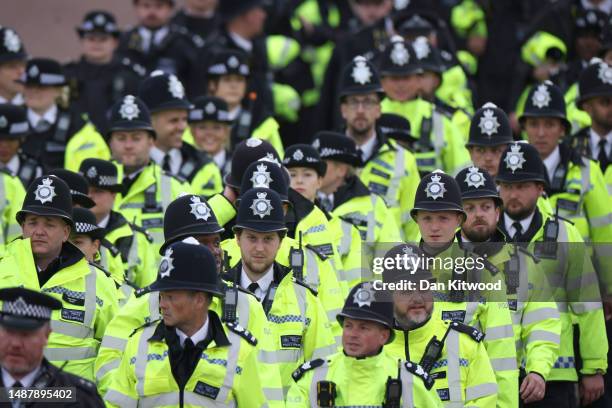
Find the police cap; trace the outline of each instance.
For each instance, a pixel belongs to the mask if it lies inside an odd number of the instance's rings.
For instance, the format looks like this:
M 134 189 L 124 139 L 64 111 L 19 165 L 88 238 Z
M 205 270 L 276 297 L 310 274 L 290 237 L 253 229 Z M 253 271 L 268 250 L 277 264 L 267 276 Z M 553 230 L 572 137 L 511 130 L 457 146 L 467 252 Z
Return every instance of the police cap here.
M 364 56 L 356 56 L 348 65 L 344 67 L 341 78 L 340 91 L 340 99 L 342 100 L 346 97 L 352 95 L 361 95 L 373 93 L 379 94 L 380 99 L 385 95 L 381 85 L 379 75 L 375 67 Z
M 82 161 L 79 169 L 79 173 L 84 176 L 90 186 L 96 188 L 113 192 L 123 192 L 123 187 L 118 180 L 118 169 L 112 162 L 105 160 L 94 158 L 89 158 Z
M 320 177 L 324 177 L 326 170 L 326 163 L 321 158 L 318 151 L 313 146 L 305 144 L 297 144 L 289 147 L 285 150 L 285 155 L 283 161 L 283 165 L 287 168 L 301 167 L 314 169 Z
M 362 165 L 361 160 L 358 154 L 355 141 L 342 133 L 330 131 L 321 131 L 315 134 L 312 145 L 319 153 L 322 160 L 332 160 L 348 164 L 357 167 Z
M 564 97 L 559 87 L 547 80 L 533 86 L 530 90 L 526 100 L 523 113 L 519 118 L 520 123 L 524 128 L 526 118 L 532 117 L 535 118 L 539 117 L 556 118 L 560 119 L 567 131 L 571 131 L 571 124 L 566 118 L 566 105 Z
M 123 99 L 119 100 L 112 106 L 110 116 L 110 127 L 107 136 L 110 137 L 112 132 L 121 131 L 130 131 L 143 130 L 148 132 L 151 136 L 155 138 L 155 133 L 152 127 L 151 121 L 150 112 L 146 104 L 138 97 L 131 95 L 125 95 Z
M 235 233 L 237 230 L 246 229 L 258 232 L 285 232 L 287 229 L 285 225 L 283 206 L 281 198 L 275 191 L 265 188 L 253 188 L 244 193 L 241 198 L 236 219 L 236 223 L 233 229 Z
M 508 117 L 505 112 L 492 103 L 488 102 L 475 112 L 470 124 L 469 139 L 466 145 L 467 147 L 474 146 L 494 146 L 507 144 L 513 142 L 513 136 L 512 131 Z
M 496 178 L 496 182 L 514 183 L 530 181 L 542 182 L 547 185 L 545 166 L 538 152 L 535 147 L 525 142 L 515 142 L 508 145 L 501 158 Z
M 27 214 L 32 214 L 42 216 L 53 216 L 61 218 L 74 229 L 74 224 L 72 218 L 72 199 L 69 187 L 63 180 L 56 176 L 52 175 L 45 175 L 34 180 L 28 187 L 21 210 L 16 215 L 17 222 L 21 225 L 24 221 Z
M 239 50 L 225 49 L 213 54 L 207 70 L 208 77 L 215 77 L 227 75 L 237 75 L 247 77 L 250 75 L 250 71 L 248 57 L 245 53 Z
M 61 301 L 49 295 L 33 290 L 20 287 L 12 287 L 0 289 L 0 301 L 2 301 L 2 308 L 0 312 L 0 326 L 17 330 L 36 330 L 51 320 L 52 311 L 61 309 L 62 305 Z
M 172 243 L 190 236 L 206 235 L 220 233 L 225 231 L 219 224 L 215 215 L 205 199 L 200 196 L 191 194 L 186 194 L 171 202 L 168 206 L 164 215 L 164 223 L 163 227 L 164 235 L 164 243 L 160 248 L 160 255 L 164 253 L 166 248 Z
M 45 86 L 49 86 L 60 87 L 66 85 L 67 81 L 62 68 L 59 62 L 53 59 L 47 58 L 33 58 L 27 62 L 25 71 L 21 78 L 17 81 L 26 85 Z
M 93 239 L 103 239 L 105 235 L 105 229 L 100 227 L 97 225 L 95 216 L 92 211 L 86 208 L 73 208 L 73 219 L 75 226 L 74 231 L 73 229 L 72 234 L 77 235 L 84 235 L 88 236 Z
M 23 107 L 7 103 L 0 104 L 0 139 L 19 139 L 28 135 L 30 131 L 29 123 L 27 119 L 27 110 Z
M 499 195 L 494 179 L 486 170 L 474 166 L 470 166 L 460 171 L 455 178 L 461 190 L 461 199 L 463 200 L 485 198 L 491 198 L 496 202 L 498 206 L 502 206 L 502 201 Z
M 223 123 L 230 125 L 233 121 L 229 118 L 228 105 L 224 100 L 220 98 L 212 96 L 204 96 L 194 99 L 192 108 L 189 113 L 188 118 L 188 123 L 208 121 Z
M 176 76 L 177 75 L 164 73 L 162 70 L 153 71 L 150 76 L 143 80 L 139 87 L 138 95 L 148 108 L 151 114 L 166 110 L 171 110 L 176 109 L 183 110 L 189 110 L 191 106 L 190 102 L 186 99 L 184 86 Z
M 101 10 L 96 10 L 86 13 L 80 26 L 76 27 L 76 31 L 81 38 L 86 34 L 91 33 L 99 33 L 111 35 L 115 37 L 119 37 L 120 31 L 117 25 L 115 17 L 110 12 Z
M 380 131 L 382 135 L 388 138 L 394 139 L 401 142 L 412 143 L 419 140 L 411 132 L 410 122 L 404 116 L 392 113 L 382 113 L 376 123 L 377 127 Z

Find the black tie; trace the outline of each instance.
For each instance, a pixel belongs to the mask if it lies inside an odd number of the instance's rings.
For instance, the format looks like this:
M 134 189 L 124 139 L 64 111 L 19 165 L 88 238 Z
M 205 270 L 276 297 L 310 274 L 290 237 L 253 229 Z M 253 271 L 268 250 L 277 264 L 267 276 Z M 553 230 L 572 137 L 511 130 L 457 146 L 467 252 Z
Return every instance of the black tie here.
M 162 166 L 162 168 L 163 170 L 169 173 L 171 172 L 170 163 L 170 156 L 167 152 L 167 155 L 166 153 L 163 159 Z
M 359 148 L 357 148 L 357 153 L 362 163 L 365 163 L 365 154 L 363 150 Z
M 247 289 L 254 294 L 256 290 L 260 288 L 259 287 L 258 283 L 254 282 L 250 284 L 249 284 Z
M 21 406 L 21 400 L 17 399 L 15 400 L 13 400 L 11 405 L 12 407 L 13 408 L 20 408 Z M 22 388 L 23 386 L 21 382 L 17 381 L 12 385 L 12 388 Z
M 605 173 L 605 171 L 609 163 L 608 155 L 606 153 L 606 148 L 607 140 L 602 138 L 601 138 L 599 142 L 598 141 L 599 150 L 598 159 L 602 173 Z
M 21 382 L 20 381 L 16 381 L 13 385 L 12 388 L 22 388 L 23 386 Z
M 516 221 L 511 225 L 516 229 L 514 230 L 516 230 L 514 235 L 513 236 L 512 240 L 515 242 L 518 242 L 521 236 L 522 232 L 522 226 L 520 222 Z
M 186 353 L 190 352 L 194 347 L 195 347 L 193 342 L 190 337 L 186 338 L 183 345 L 184 351 Z

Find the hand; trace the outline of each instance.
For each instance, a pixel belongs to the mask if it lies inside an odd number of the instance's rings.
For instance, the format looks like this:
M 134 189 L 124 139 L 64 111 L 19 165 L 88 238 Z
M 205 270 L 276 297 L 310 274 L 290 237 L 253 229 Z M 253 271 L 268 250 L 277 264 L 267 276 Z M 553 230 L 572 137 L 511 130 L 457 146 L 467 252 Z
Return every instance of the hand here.
M 233 204 L 235 204 L 237 197 L 236 192 L 229 186 L 225 186 L 223 193 L 223 196 L 229 201 Z
M 600 398 L 604 392 L 604 380 L 602 374 L 597 374 L 593 375 L 587 375 L 582 377 L 580 381 L 579 389 L 579 393 L 581 401 L 581 405 L 584 406 L 588 405 Z
M 524 379 L 520 387 L 520 396 L 524 403 L 530 403 L 538 401 L 544 398 L 546 386 L 544 379 L 538 374 L 531 372 Z

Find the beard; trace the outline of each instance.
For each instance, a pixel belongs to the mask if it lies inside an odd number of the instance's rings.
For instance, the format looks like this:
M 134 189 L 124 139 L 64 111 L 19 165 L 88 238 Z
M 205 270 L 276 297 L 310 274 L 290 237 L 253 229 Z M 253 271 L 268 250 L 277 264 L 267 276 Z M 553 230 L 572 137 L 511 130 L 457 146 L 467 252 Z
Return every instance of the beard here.
M 264 265 L 266 266 L 262 266 L 262 264 L 254 264 L 250 262 L 243 258 L 242 261 L 245 267 L 252 273 L 256 275 L 263 275 L 272 266 L 274 261 L 270 262 L 271 263 Z
M 532 207 L 525 207 L 515 210 L 511 210 L 508 208 L 506 208 L 506 213 L 514 220 L 519 221 L 524 219 L 530 216 L 535 209 L 535 205 Z
M 488 240 L 495 233 L 497 226 L 495 225 L 492 226 L 486 225 L 486 228 L 482 229 L 477 229 L 475 228 L 469 229 L 464 226 L 463 230 L 462 230 L 466 237 L 472 242 L 484 242 Z M 476 225 L 482 227 L 483 224 Z
M 431 316 L 431 311 L 424 314 L 416 316 L 411 316 L 405 313 L 399 311 L 395 308 L 395 319 L 400 326 L 401 327 L 406 330 L 410 330 L 418 327 L 429 320 Z

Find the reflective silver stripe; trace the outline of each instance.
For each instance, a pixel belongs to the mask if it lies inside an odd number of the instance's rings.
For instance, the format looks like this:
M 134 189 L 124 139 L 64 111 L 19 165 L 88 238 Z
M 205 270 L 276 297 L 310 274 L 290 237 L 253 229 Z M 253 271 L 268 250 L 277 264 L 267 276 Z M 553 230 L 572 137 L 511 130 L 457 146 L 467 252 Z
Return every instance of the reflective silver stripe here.
M 375 242 L 375 231 L 376 223 L 375 214 L 376 202 L 377 196 L 373 194 L 370 194 L 371 203 L 372 207 L 371 211 L 368 212 L 367 217 L 367 223 L 366 242 L 371 243 Z
M 339 255 L 343 256 L 348 254 L 350 250 L 353 225 L 341 219 L 342 236 L 340 241 L 339 250 Z
M 328 371 L 329 367 L 326 363 L 314 369 L 312 380 L 310 386 L 309 393 L 310 407 L 317 407 L 317 385 L 319 381 L 325 381 Z
M 128 408 L 132 407 L 136 408 L 138 405 L 138 401 L 124 394 L 112 389 L 109 389 L 104 397 L 105 400 L 119 406 L 123 408 Z
M 612 223 L 612 213 L 611 213 L 606 214 L 606 215 L 598 217 L 589 218 L 588 221 L 591 227 L 596 228 L 603 227 L 607 226 Z
M 436 166 L 439 167 L 439 163 L 441 163 L 441 150 L 445 144 L 444 136 L 443 119 L 441 114 L 434 110 L 432 113 L 432 132 L 434 136 L 433 145 L 435 151 L 436 159 Z M 447 171 L 454 170 L 456 169 L 447 169 Z
M 4 179 L 4 175 L 0 175 L 0 212 L 3 212 L 5 207 L 7 203 L 5 187 Z M 8 240 L 8 228 L 14 220 L 9 220 L 9 224 L 5 225 L 2 231 L 2 237 L 0 237 L 0 244 L 5 244 Z
M 330 322 L 334 322 L 336 321 L 336 317 L 341 311 L 341 309 L 333 309 L 326 312 L 328 318 Z
M 350 282 L 354 280 L 361 280 L 361 269 L 359 268 L 353 268 L 351 269 L 345 269 L 344 272 L 345 281 Z
M 124 203 L 120 205 L 120 210 L 127 209 L 140 209 L 144 208 L 145 204 L 143 203 Z M 159 201 L 156 205 L 160 205 Z
M 505 325 L 503 326 L 499 326 L 487 328 L 485 338 L 489 341 L 502 339 L 509 338 L 513 338 L 514 334 L 512 325 Z
M 122 351 L 124 350 L 127 344 L 127 339 L 120 338 L 108 335 L 105 335 L 102 340 L 101 347 L 109 348 L 117 350 Z
M 602 304 L 599 302 L 574 302 L 570 304 L 570 305 L 573 311 L 574 312 L 579 314 L 584 313 L 591 311 L 598 310 L 602 309 Z
M 607 188 L 609 195 L 612 195 L 612 184 L 607 184 Z
M 560 344 L 560 336 L 559 334 L 546 331 L 542 330 L 533 330 L 529 335 L 527 340 L 527 344 L 536 341 L 545 341 L 552 342 L 556 344 Z
M 227 355 L 227 360 L 226 371 L 222 386 L 216 398 L 217 401 L 223 402 L 227 401 L 231 393 L 234 382 L 234 378 L 236 374 L 236 370 L 242 341 L 241 337 L 230 330 L 228 333 L 228 339 L 230 342 L 230 346 Z
M 140 403 L 142 404 L 144 399 L 146 399 L 144 391 L 145 378 L 147 361 L 148 341 L 155 331 L 157 325 L 153 325 L 145 328 L 142 332 L 139 339 L 138 348 L 135 358 L 136 358 L 135 365 L 136 387 L 137 392 L 140 397 Z M 178 393 L 176 393 L 177 397 Z
M 136 271 L 135 270 L 138 266 L 140 262 L 138 251 L 138 244 L 135 231 L 134 233 L 132 241 L 128 254 L 128 259 L 127 261 L 128 265 L 127 278 L 129 282 L 134 282 L 135 278 Z
M 49 360 L 52 361 L 79 360 L 85 359 L 92 358 L 96 357 L 97 351 L 95 347 L 70 347 L 66 348 L 46 348 L 44 352 L 45 357 Z
M 580 196 L 580 207 L 582 213 L 582 205 L 584 200 L 584 196 L 590 189 L 590 171 L 591 161 L 587 159 L 582 160 L 584 165 L 580 166 L 581 176 L 581 184 L 582 188 Z
M 478 308 L 479 303 L 477 302 L 467 302 L 466 305 L 466 312 L 464 320 L 464 323 L 471 325 L 474 315 Z M 486 341 L 487 337 L 485 337 Z M 476 327 L 479 328 L 480 330 L 480 327 Z M 479 326 L 479 324 L 476 325 Z
M 162 207 L 164 212 L 168 206 L 172 201 L 172 195 L 171 180 L 172 180 L 170 176 L 164 175 L 162 173 L 160 186 L 161 192 Z
M 89 327 L 93 327 L 93 320 L 95 315 L 96 309 L 96 302 L 97 290 L 96 279 L 97 275 L 96 270 L 94 266 L 90 265 L 90 272 L 85 278 L 85 287 L 86 291 L 84 303 L 84 320 L 83 325 Z
M 568 306 L 567 302 L 556 302 L 557 306 L 558 309 L 560 313 L 567 313 L 568 311 Z
M 164 241 L 163 231 L 162 231 L 158 229 L 151 230 L 153 229 L 149 229 L 148 232 L 150 234 L 152 238 L 154 243 L 159 244 L 163 243 Z
M 179 405 L 180 401 L 180 393 L 175 391 L 175 392 L 164 393 L 162 394 L 157 394 L 153 396 L 143 396 L 139 398 L 138 403 L 138 408 L 157 407 L 171 405 Z
M 449 393 L 449 402 L 457 404 L 463 404 L 461 389 L 462 390 L 460 370 L 460 352 L 459 333 L 455 330 L 449 330 L 446 343 L 447 355 L 447 361 L 448 367 L 447 374 Z
M 324 359 L 328 356 L 337 352 L 338 350 L 336 344 L 318 348 L 313 351 L 312 359 L 315 359 L 320 358 Z
M 516 358 L 512 357 L 510 358 L 490 358 L 491 365 L 495 371 L 517 370 L 517 363 Z
M 407 371 L 403 363 L 400 370 L 400 376 L 402 387 L 402 392 L 401 396 L 403 408 L 414 408 L 413 383 L 414 378 L 412 374 Z
M 248 329 L 250 314 L 250 307 L 248 297 L 248 295 L 242 292 L 238 291 L 237 319 L 238 322 L 243 328 Z
M 217 407 L 221 408 L 232 407 L 236 407 L 236 402 L 237 401 L 233 400 L 227 403 L 223 401 L 214 401 L 209 398 L 195 393 L 190 391 L 184 391 L 184 405 L 189 405 L 194 406 L 215 408 Z
M 399 203 L 396 197 L 398 193 L 400 183 L 403 175 L 404 175 L 405 161 L 405 151 L 401 146 L 396 146 L 395 164 L 394 173 L 391 179 L 385 198 L 388 207 L 397 207 Z
M 300 314 L 303 318 L 304 326 L 306 326 L 306 312 L 307 300 L 306 288 L 302 286 L 297 284 L 293 284 L 294 292 L 296 296 L 298 306 L 300 310 Z
M 496 383 L 483 383 L 478 385 L 477 385 L 466 388 L 466 400 L 471 400 L 487 396 L 496 394 L 498 388 Z
M 285 394 L 283 394 L 283 388 L 267 388 L 263 387 L 262 390 L 267 400 L 276 401 L 284 401 L 285 399 Z
M 100 247 L 99 253 L 100 255 L 100 263 L 101 267 L 107 271 L 109 270 L 108 263 L 108 252 L 106 248 Z
M 158 320 L 162 317 L 161 316 L 159 308 L 159 294 L 156 292 L 149 294 L 149 308 L 150 322 Z
M 306 271 L 306 275 L 304 278 L 307 284 L 311 286 L 317 291 L 320 284 L 319 270 L 316 258 L 317 255 L 311 250 L 305 247 L 306 261 L 307 259 Z
M 50 321 L 52 331 L 56 333 L 76 338 L 83 339 L 87 338 L 92 337 L 93 331 L 91 328 L 78 324 L 60 321 L 54 320 Z
M 259 350 L 258 355 L 258 361 L 268 364 L 283 363 L 287 363 L 296 362 L 300 360 L 300 356 L 301 352 L 296 349 L 282 349 L 273 351 L 265 350 Z
M 96 379 L 99 381 L 109 372 L 119 367 L 121 361 L 120 359 L 117 359 L 110 361 L 99 368 L 96 373 Z
M 542 308 L 523 314 L 522 325 L 528 325 L 539 322 L 543 321 L 543 320 L 559 318 L 559 311 L 555 308 Z

